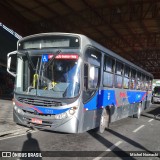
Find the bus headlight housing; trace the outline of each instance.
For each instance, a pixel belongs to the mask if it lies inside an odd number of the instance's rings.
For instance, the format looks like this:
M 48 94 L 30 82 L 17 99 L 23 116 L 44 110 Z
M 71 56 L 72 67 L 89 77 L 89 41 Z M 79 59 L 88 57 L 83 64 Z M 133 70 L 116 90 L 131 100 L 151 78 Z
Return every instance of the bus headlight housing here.
M 54 115 L 55 119 L 62 119 L 66 118 L 70 115 L 74 115 L 76 111 L 77 107 L 73 107 L 71 108 L 66 112 L 60 114 Z
M 14 109 L 16 112 L 18 109 L 18 108 L 15 104 Z
M 77 107 L 72 107 L 69 111 L 69 113 L 70 115 L 74 115 L 76 111 Z
M 15 105 L 14 108 L 15 111 L 20 114 L 24 114 L 23 110 Z
M 17 112 L 20 114 L 24 113 L 23 112 L 22 109 L 18 108 Z

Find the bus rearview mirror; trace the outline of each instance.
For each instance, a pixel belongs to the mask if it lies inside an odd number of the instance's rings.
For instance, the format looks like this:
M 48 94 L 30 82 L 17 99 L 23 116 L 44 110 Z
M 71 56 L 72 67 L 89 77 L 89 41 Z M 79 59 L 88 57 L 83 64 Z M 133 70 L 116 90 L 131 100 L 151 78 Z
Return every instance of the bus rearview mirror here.
M 12 70 L 11 72 L 12 66 L 11 67 L 12 58 L 11 58 L 12 56 L 14 60 L 14 57 L 16 59 L 15 55 L 16 57 L 17 55 L 17 51 L 13 51 L 13 52 L 8 53 L 7 58 L 7 72 L 13 76 L 15 77 L 16 75 Z M 14 61 L 13 60 L 13 62 L 14 62 Z

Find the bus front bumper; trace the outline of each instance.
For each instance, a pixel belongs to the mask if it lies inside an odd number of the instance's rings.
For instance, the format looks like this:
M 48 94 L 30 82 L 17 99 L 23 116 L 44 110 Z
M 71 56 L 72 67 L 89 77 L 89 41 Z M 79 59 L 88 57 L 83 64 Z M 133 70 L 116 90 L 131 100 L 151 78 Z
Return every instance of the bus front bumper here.
M 30 114 L 26 113 L 22 110 L 20 111 L 19 109 L 19 112 L 14 109 L 13 110 L 13 118 L 16 123 L 19 124 L 30 127 L 35 128 L 37 128 L 46 130 L 50 130 L 60 132 L 73 133 L 77 133 L 78 131 L 78 119 L 74 116 L 67 117 L 62 119 L 53 119 L 51 116 L 39 115 Z M 34 119 L 34 123 L 33 121 Z

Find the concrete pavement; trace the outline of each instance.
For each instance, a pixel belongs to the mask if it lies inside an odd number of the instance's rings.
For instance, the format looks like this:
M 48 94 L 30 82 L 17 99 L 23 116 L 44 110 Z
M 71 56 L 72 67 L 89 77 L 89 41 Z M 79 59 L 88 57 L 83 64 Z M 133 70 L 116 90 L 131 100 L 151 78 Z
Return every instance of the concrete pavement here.
M 12 101 L 10 100 L 4 100 L 0 99 L 0 137 L 2 137 L 13 134 L 18 134 L 26 132 L 31 129 L 26 127 L 18 125 L 13 121 L 13 108 Z

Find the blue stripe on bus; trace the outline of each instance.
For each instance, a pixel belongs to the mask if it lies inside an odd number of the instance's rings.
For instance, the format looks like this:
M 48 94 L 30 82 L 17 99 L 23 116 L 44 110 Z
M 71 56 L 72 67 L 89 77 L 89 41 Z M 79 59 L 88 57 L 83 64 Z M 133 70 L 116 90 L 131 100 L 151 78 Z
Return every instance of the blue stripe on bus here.
M 118 94 L 116 98 L 116 95 L 115 90 L 101 90 L 101 94 L 99 96 L 98 91 L 92 98 L 91 100 L 84 105 L 84 108 L 88 110 L 95 110 L 99 108 L 101 108 L 101 106 L 104 106 L 113 105 L 118 107 L 119 105 L 118 99 L 122 97 L 118 97 L 120 96 Z M 127 97 L 125 99 L 126 100 L 128 101 L 128 104 L 142 102 L 140 101 L 145 101 L 146 97 L 146 92 L 144 91 L 126 91 Z M 124 97 L 123 98 L 122 102 L 123 100 L 124 102 Z
M 99 96 L 97 91 L 96 93 L 91 100 L 84 105 L 84 108 L 88 110 L 95 110 L 101 108 L 101 106 L 106 106 L 112 104 L 112 105 L 116 105 L 115 91 L 113 90 L 101 90 L 101 94 Z
M 116 102 L 115 91 L 113 90 L 103 90 L 102 89 L 101 94 L 99 98 L 99 105 L 101 106 L 105 106 L 112 105 L 116 106 Z
M 35 108 L 42 112 L 42 114 L 60 114 L 64 112 L 65 112 L 71 108 L 61 109 L 57 109 L 42 107 L 38 106 L 34 106 L 34 107 Z M 36 109 L 33 109 L 33 111 L 34 110 Z
M 127 91 L 127 95 L 129 103 L 135 103 L 140 102 L 145 100 L 146 96 L 146 92 L 142 91 Z

